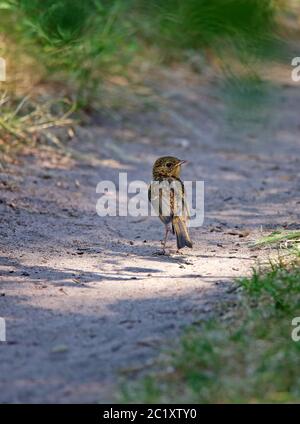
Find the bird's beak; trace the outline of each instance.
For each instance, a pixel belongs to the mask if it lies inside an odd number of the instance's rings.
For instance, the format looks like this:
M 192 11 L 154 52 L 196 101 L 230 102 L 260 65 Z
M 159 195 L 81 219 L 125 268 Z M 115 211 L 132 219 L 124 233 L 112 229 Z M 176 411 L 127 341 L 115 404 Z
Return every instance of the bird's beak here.
M 179 166 L 183 164 L 186 164 L 188 162 L 186 160 L 182 160 L 175 166 Z

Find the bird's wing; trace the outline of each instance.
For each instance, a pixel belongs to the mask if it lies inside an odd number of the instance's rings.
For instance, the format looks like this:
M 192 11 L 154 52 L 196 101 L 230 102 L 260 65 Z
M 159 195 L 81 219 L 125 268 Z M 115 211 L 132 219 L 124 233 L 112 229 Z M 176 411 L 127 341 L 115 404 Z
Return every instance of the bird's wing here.
M 169 223 L 172 218 L 173 214 L 173 201 L 174 193 L 172 193 L 172 187 L 170 190 L 169 184 L 167 180 L 161 181 L 153 181 L 150 185 L 148 191 L 148 197 L 151 204 L 155 212 L 161 219 L 165 224 Z
M 186 199 L 185 192 L 184 194 L 184 216 L 188 219 L 190 219 L 190 210 L 189 205 Z
M 179 216 L 185 220 L 190 218 L 190 214 L 188 204 L 186 200 L 185 193 L 184 184 L 180 179 L 174 178 L 170 178 L 160 181 L 152 181 L 149 187 L 148 192 L 148 198 L 152 205 L 154 210 L 160 217 L 164 222 L 172 219 L 174 215 Z
M 189 219 L 190 215 L 190 213 L 188 203 L 186 199 L 185 192 L 185 188 L 183 183 L 180 179 L 176 179 L 176 188 L 175 192 L 176 194 L 173 193 L 174 198 L 173 203 L 174 201 L 174 214 L 175 216 L 179 216 L 185 219 Z

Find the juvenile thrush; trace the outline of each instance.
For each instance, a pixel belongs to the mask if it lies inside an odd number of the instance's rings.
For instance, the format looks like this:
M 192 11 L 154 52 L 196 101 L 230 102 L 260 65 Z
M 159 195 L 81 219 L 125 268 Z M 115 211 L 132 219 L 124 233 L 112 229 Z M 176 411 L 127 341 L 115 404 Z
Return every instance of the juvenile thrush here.
M 165 234 L 163 242 L 163 252 L 164 254 L 168 235 L 171 230 L 176 236 L 178 250 L 186 246 L 192 249 L 192 244 L 187 227 L 187 221 L 189 218 L 188 206 L 185 197 L 185 190 L 184 185 L 180 178 L 181 165 L 187 161 L 177 159 L 176 157 L 166 156 L 156 160 L 153 167 L 153 180 L 149 186 L 148 197 L 155 211 L 165 226 Z

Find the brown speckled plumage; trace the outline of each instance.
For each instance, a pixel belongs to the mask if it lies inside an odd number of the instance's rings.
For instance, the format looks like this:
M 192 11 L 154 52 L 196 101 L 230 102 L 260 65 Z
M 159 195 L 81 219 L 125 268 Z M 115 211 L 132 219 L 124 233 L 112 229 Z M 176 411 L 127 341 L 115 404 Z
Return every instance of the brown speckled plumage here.
M 189 235 L 187 227 L 187 219 L 189 218 L 188 209 L 185 197 L 184 185 L 180 178 L 181 166 L 185 161 L 183 161 L 171 156 L 166 156 L 156 160 L 153 167 L 153 180 L 150 185 L 148 195 L 154 209 L 158 214 L 165 227 L 165 236 L 163 244 L 163 251 L 165 251 L 165 247 L 171 224 L 173 234 L 176 234 L 177 246 L 178 250 L 186 246 L 192 248 L 192 242 Z M 160 183 L 160 189 L 158 186 Z

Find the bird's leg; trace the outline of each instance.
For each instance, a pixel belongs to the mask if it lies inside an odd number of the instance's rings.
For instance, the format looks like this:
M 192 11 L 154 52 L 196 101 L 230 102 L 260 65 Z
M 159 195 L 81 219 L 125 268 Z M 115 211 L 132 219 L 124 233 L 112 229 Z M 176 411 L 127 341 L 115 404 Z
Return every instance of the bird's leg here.
M 163 254 L 165 254 L 165 249 L 167 241 L 168 234 L 170 230 L 169 226 L 167 224 L 165 227 L 165 234 L 164 239 L 162 244 L 163 246 Z

